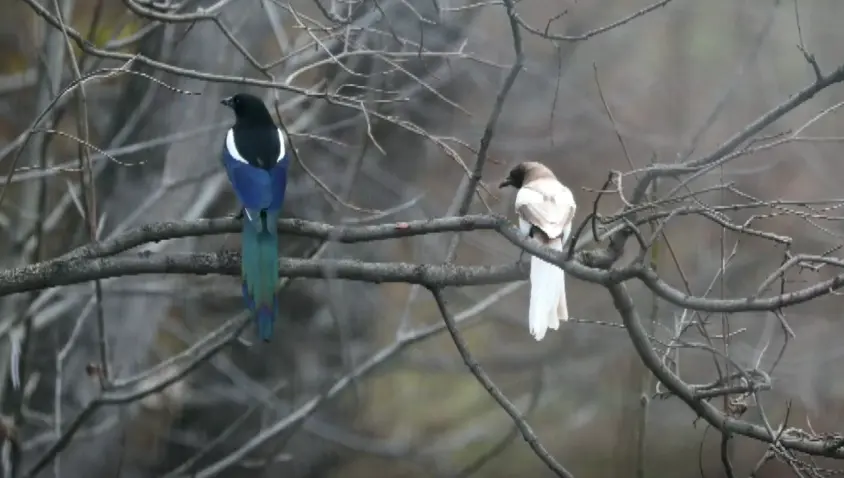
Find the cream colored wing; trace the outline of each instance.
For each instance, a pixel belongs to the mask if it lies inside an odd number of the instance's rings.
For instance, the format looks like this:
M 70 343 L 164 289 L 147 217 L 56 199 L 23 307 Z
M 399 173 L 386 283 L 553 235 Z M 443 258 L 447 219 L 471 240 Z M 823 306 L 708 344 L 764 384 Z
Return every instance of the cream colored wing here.
M 515 201 L 515 209 L 519 216 L 541 230 L 551 239 L 556 239 L 562 235 L 566 226 L 570 224 L 575 214 L 576 206 L 573 196 L 570 190 L 555 179 L 545 178 L 526 183 L 518 192 Z

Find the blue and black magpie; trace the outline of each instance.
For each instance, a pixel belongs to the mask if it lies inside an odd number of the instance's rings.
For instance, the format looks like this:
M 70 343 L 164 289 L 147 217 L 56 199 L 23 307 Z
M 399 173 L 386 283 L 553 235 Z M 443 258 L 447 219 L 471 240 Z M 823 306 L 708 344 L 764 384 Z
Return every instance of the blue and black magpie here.
M 242 239 L 242 293 L 247 306 L 255 315 L 259 337 L 266 342 L 271 338 L 278 305 L 276 290 L 279 281 L 278 272 L 278 242 L 277 223 L 285 196 L 289 161 L 284 133 L 277 127 L 262 100 L 250 94 L 241 93 L 222 100 L 221 103 L 235 111 L 236 122 L 227 132 L 222 154 L 222 160 L 235 193 L 241 203 L 243 216 Z

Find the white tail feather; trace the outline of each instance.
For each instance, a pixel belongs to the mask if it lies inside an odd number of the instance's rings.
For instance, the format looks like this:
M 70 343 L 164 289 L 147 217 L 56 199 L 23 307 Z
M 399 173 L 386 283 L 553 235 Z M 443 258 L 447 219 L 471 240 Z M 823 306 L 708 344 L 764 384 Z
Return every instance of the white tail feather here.
M 534 338 L 538 341 L 543 339 L 548 328 L 555 330 L 559 328 L 560 321 L 568 321 L 568 315 L 565 290 L 565 275 L 562 269 L 539 258 L 534 256 L 531 261 L 530 284 L 529 329 Z M 550 248 L 561 251 L 563 244 L 562 240 L 558 239 L 548 244 Z

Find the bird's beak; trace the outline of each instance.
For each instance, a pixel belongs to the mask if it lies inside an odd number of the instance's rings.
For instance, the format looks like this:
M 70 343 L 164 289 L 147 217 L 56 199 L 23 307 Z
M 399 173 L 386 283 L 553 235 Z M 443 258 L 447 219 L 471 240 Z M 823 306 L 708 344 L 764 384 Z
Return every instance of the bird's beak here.
M 233 102 L 232 97 L 229 97 L 224 99 L 219 102 L 223 105 L 231 108 L 233 104 Z
M 512 182 L 510 178 L 509 177 L 503 181 L 499 184 L 499 188 L 504 188 L 510 186 L 512 186 Z

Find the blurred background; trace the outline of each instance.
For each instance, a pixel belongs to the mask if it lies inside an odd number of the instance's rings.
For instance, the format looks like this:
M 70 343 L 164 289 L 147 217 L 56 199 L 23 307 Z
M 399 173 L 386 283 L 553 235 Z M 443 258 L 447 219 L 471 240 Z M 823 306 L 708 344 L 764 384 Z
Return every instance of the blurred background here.
M 237 204 L 218 159 L 222 134 L 233 120 L 218 99 L 243 90 L 261 95 L 279 111 L 305 166 L 293 164 L 284 215 L 334 224 L 392 222 L 452 215 L 466 165 L 471 168 L 493 104 L 516 54 L 503 2 L 464 0 L 293 1 L 262 0 L 129 3 L 107 0 L 0 0 L 0 171 L 5 176 L 0 221 L 4 268 L 56 257 L 85 243 L 152 222 L 216 217 L 236 213 Z M 462 362 L 427 291 L 402 284 L 372 284 L 333 280 L 292 280 L 281 291 L 282 311 L 272 344 L 229 345 L 188 376 L 163 391 L 125 405 L 105 408 L 88 417 L 59 461 L 38 476 L 149 477 L 203 470 L 306 407 L 312 415 L 282 430 L 217 477 L 552 477 Z M 814 56 L 825 73 L 844 63 L 844 3 L 839 1 L 675 0 L 640 17 L 582 41 L 552 40 L 521 30 L 525 60 L 496 128 L 484 177 L 490 188 L 470 210 L 512 215 L 512 192 L 499 192 L 495 184 L 519 160 L 544 161 L 574 191 L 582 221 L 611 170 L 625 173 L 621 187 L 629 197 L 639 167 L 704 156 L 749 123 L 815 80 L 799 45 Z M 723 477 L 719 436 L 675 398 L 650 400 L 656 386 L 639 361 L 604 288 L 569 278 L 571 321 L 536 344 L 527 332 L 527 289 L 523 283 L 446 290 L 474 356 L 531 423 L 545 447 L 577 477 Z M 111 379 L 126 379 L 183 351 L 242 311 L 239 279 L 225 276 L 140 276 L 101 281 L 99 296 L 91 283 L 2 298 L 0 365 L 4 375 L 3 418 L 17 430 L 21 454 L 4 456 L 29 470 L 100 390 L 97 310 L 103 308 Z M 844 88 L 834 85 L 762 132 L 759 138 L 794 138 L 734 160 L 690 182 L 693 191 L 731 183 L 701 198 L 711 205 L 787 200 L 754 210 L 724 211 L 738 224 L 759 213 L 753 227 L 792 237 L 791 253 L 821 253 L 839 248 L 844 232 L 838 222 L 844 164 L 839 156 Z M 775 427 L 790 408 L 788 426 L 830 434 L 844 425 L 841 355 L 840 299 L 835 294 L 784 311 L 796 337 L 788 340 L 774 314 L 754 313 L 699 317 L 657 301 L 640 283 L 630 284 L 640 314 L 666 343 L 681 320 L 706 320 L 711 337 L 729 335 L 728 354 L 739 366 L 772 370 L 773 390 L 760 396 Z M 740 297 L 751 294 L 783 260 L 784 246 L 731 232 L 700 216 L 674 219 L 652 258 L 664 279 L 697 295 Z M 439 263 L 453 246 L 457 264 L 496 264 L 518 260 L 518 250 L 492 232 L 428 236 L 349 246 L 283 236 L 282 256 Z M 268 80 L 347 98 L 339 104 L 290 92 L 212 82 L 72 49 L 81 73 L 123 67 L 155 77 L 113 73 L 84 82 L 85 101 L 59 93 L 75 76 L 63 34 L 36 14 L 35 4 L 63 18 L 98 49 L 139 55 L 195 72 Z M 523 1 L 515 7 L 522 21 L 539 32 L 578 37 L 648 7 L 650 0 Z M 164 253 L 238 249 L 239 238 L 232 234 L 152 243 L 142 249 Z M 682 377 L 701 384 L 716 379 L 711 353 L 683 351 Z M 239 43 L 237 48 L 213 21 L 167 23 L 130 12 L 131 7 L 174 15 L 207 8 Z M 750 474 L 766 447 L 739 437 L 729 445 L 737 477 Z M 788 288 L 802 287 L 833 273 L 825 269 L 789 275 Z M 772 460 L 757 470 L 760 477 L 795 476 L 792 468 Z M 609 216 L 623 204 L 617 194 L 606 194 L 597 210 Z M 80 169 L 79 138 L 88 136 L 92 167 Z M 317 406 L 312 401 L 338 382 L 343 389 Z M 677 187 L 675 180 L 658 184 L 654 196 Z M 758 407 L 752 406 L 742 418 L 760 423 Z M 700 342 L 702 334 L 693 328 L 683 339 Z M 838 469 L 834 462 L 817 460 L 819 468 Z M 24 374 L 10 373 L 20 356 Z M 826 201 L 812 209 L 793 204 Z M 399 329 L 414 340 L 397 340 Z

